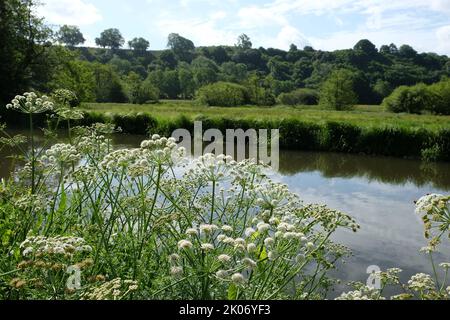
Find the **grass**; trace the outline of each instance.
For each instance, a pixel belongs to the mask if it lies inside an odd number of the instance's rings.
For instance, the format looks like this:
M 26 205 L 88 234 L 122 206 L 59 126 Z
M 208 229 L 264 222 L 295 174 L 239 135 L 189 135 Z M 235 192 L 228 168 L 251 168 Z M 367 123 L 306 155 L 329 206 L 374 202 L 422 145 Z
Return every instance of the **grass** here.
M 81 106 L 84 110 L 89 111 L 117 113 L 121 114 L 135 112 L 143 112 L 151 115 L 158 120 L 170 120 L 184 114 L 188 119 L 194 119 L 199 116 L 205 116 L 209 118 L 214 118 L 225 117 L 231 119 L 257 119 L 261 120 L 286 119 L 297 119 L 306 122 L 322 123 L 330 121 L 356 125 L 360 127 L 378 127 L 391 126 L 408 128 L 410 129 L 423 128 L 434 131 L 445 128 L 450 128 L 450 116 L 423 115 L 403 114 L 395 114 L 384 110 L 382 106 L 372 106 L 362 105 L 356 106 L 354 110 L 350 111 L 339 111 L 329 110 L 316 106 L 298 106 L 294 107 L 288 106 L 260 107 L 255 106 L 227 107 L 210 107 L 204 106 L 192 101 L 184 101 L 166 100 L 156 104 L 137 105 L 129 104 L 105 103 L 85 103 Z

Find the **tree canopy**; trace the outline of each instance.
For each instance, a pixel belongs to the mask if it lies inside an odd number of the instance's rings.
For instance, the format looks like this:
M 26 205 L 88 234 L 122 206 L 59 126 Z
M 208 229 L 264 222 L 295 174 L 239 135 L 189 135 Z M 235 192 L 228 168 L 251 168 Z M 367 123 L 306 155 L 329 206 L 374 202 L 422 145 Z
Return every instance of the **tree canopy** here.
M 118 49 L 124 45 L 125 41 L 122 35 L 118 29 L 114 28 L 110 28 L 103 31 L 100 35 L 100 37 L 96 38 L 95 41 L 98 46 L 105 48 L 107 47 L 111 49 Z
M 72 47 L 76 46 L 85 42 L 85 39 L 79 28 L 76 26 L 62 25 L 64 26 L 61 26 L 57 35 L 58 40 L 60 43 L 65 44 L 68 46 Z

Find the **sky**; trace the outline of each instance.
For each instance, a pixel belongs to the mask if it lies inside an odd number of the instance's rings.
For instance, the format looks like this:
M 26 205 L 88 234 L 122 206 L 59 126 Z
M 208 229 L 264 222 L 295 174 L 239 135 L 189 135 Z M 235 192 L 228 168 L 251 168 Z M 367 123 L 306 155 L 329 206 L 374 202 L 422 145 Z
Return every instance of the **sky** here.
M 378 47 L 384 44 L 409 44 L 420 52 L 433 52 L 450 55 L 450 0 L 126 0 L 41 0 L 42 4 L 37 10 L 39 15 L 44 17 L 47 23 L 56 26 L 66 24 L 79 26 L 87 41 L 85 45 L 95 46 L 95 38 L 105 29 L 115 27 L 121 31 L 126 41 L 136 37 L 143 37 L 150 41 L 150 49 L 157 50 L 166 48 L 168 34 L 174 32 L 192 40 L 196 46 L 217 45 L 234 45 L 238 36 L 244 32 L 250 37 L 254 47 L 258 46 L 286 49 L 293 43 L 302 48 L 308 44 L 316 49 L 331 50 L 351 48 L 359 39 L 369 39 Z

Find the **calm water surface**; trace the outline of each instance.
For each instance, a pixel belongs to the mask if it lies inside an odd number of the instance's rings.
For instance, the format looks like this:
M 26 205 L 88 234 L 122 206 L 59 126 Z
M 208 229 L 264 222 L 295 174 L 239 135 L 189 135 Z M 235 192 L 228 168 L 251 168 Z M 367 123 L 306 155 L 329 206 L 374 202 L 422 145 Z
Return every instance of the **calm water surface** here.
M 407 280 L 413 273 L 422 272 L 433 273 L 428 258 L 418 250 L 427 244 L 423 237 L 423 226 L 419 216 L 414 213 L 414 200 L 428 193 L 448 193 L 450 189 L 450 163 L 437 163 L 429 164 L 414 160 L 408 160 L 395 158 L 327 153 L 292 151 L 280 151 L 280 169 L 273 178 L 288 184 L 291 190 L 299 194 L 305 202 L 326 204 L 330 207 L 351 214 L 362 227 L 356 234 L 346 230 L 335 233 L 334 240 L 351 248 L 353 255 L 333 274 L 345 282 L 352 280 L 366 282 L 368 275 L 366 271 L 369 266 L 375 265 L 381 268 L 398 267 L 404 270 L 402 279 Z M 115 147 L 136 147 L 146 137 L 133 135 L 117 135 L 114 139 Z M 0 177 L 8 176 L 13 164 L 12 160 L 7 158 L 8 150 L 3 150 L 0 154 Z M 444 244 L 436 258 L 436 262 L 450 261 L 450 245 Z M 340 284 L 330 298 L 343 290 L 349 290 L 346 286 Z

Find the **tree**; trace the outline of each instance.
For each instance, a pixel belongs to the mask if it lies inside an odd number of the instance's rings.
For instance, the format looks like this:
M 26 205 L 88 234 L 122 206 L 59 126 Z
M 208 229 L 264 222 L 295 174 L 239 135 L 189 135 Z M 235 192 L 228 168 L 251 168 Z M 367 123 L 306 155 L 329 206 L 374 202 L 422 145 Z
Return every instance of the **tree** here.
M 76 26 L 62 25 L 64 26 L 61 26 L 58 33 L 57 34 L 57 38 L 59 42 L 65 44 L 69 47 L 74 47 L 77 45 L 85 43 L 85 39 L 79 28 Z
M 135 38 L 128 42 L 129 47 L 137 52 L 142 53 L 146 51 L 149 47 L 150 43 L 145 39 L 141 37 L 137 38 Z
M 185 99 L 191 98 L 194 96 L 195 88 L 195 83 L 193 74 L 191 70 L 189 69 L 189 65 L 186 63 L 182 63 L 180 67 L 178 72 L 179 82 L 180 89 L 182 98 Z
M 370 57 L 374 57 L 378 52 L 375 45 L 368 40 L 366 39 L 365 39 L 358 41 L 358 42 L 354 47 L 353 49 L 357 51 L 361 51 L 365 53 L 366 55 Z
M 118 29 L 114 28 L 110 28 L 103 31 L 100 35 L 100 37 L 95 39 L 96 44 L 104 48 L 108 47 L 114 50 L 118 49 L 123 46 L 125 42 L 124 37 L 123 39 L 122 35 Z
M 424 110 L 428 109 L 432 109 L 432 106 L 436 105 L 437 97 L 425 84 L 421 83 L 416 85 L 408 87 L 409 86 L 401 86 L 395 89 L 388 97 L 383 100 L 383 105 L 390 111 L 397 113 L 403 112 L 420 114 Z
M 357 97 L 354 91 L 353 86 L 354 86 L 353 79 L 353 73 L 346 69 L 340 69 L 332 72 L 329 78 L 325 82 L 322 86 L 320 93 L 320 104 L 332 109 L 339 110 L 344 110 L 351 109 L 357 102 Z
M 418 52 L 411 47 L 412 46 L 407 45 L 403 45 L 399 48 L 398 53 L 401 57 L 402 57 L 411 59 L 416 57 L 417 53 Z
M 96 102 L 115 102 L 119 103 L 126 102 L 127 98 L 121 81 L 119 77 L 111 66 L 107 65 L 103 65 L 99 63 L 95 63 L 91 65 L 94 78 L 95 86 L 95 92 Z
M 35 15 L 35 1 L 29 0 L 1 0 L 0 6 L 0 103 L 4 103 L 18 93 L 26 91 L 43 71 L 48 74 L 51 67 L 50 61 L 46 58 L 49 54 L 51 45 L 49 39 L 51 35 L 51 31 L 43 22 L 43 20 Z
M 232 83 L 222 82 L 216 82 L 216 83 L 207 85 L 199 89 L 197 95 L 198 100 L 202 103 L 211 106 L 221 106 L 225 107 L 238 106 L 244 104 L 247 100 L 248 93 L 247 90 L 244 86 Z
M 94 74 L 90 63 L 86 61 L 82 61 L 76 59 L 75 52 L 67 50 L 58 50 L 58 56 L 60 60 L 55 69 L 53 70 L 51 80 L 47 83 L 50 90 L 55 90 L 60 88 L 64 88 L 73 91 L 79 99 L 81 101 L 95 101 L 95 83 Z
M 231 62 L 226 62 L 221 65 L 221 75 L 222 79 L 226 82 L 240 82 L 244 81 L 247 77 L 247 68 L 245 64 L 240 63 L 236 64 L 236 63 L 229 61 Z
M 195 81 L 198 87 L 200 87 L 210 83 L 216 82 L 217 78 L 218 68 L 215 62 L 205 57 L 201 56 L 193 60 L 191 64 L 194 76 Z
M 236 46 L 241 49 L 247 50 L 245 49 L 251 49 L 252 47 L 252 42 L 250 41 L 250 37 L 245 34 L 242 34 L 238 37 Z
M 141 77 L 137 74 L 131 71 L 126 78 L 125 76 L 126 89 L 128 97 L 129 102 L 136 104 L 143 104 L 152 101 L 157 101 L 159 97 L 159 92 L 157 88 L 148 80 L 142 81 Z
M 160 53 L 159 58 L 160 64 L 165 68 L 174 69 L 177 65 L 177 60 L 173 51 L 169 50 L 165 50 Z
M 173 51 L 176 57 L 180 60 L 189 62 L 192 60 L 193 54 L 195 48 L 194 43 L 190 40 L 183 37 L 176 33 L 172 33 L 168 35 L 168 40 L 167 47 L 168 47 Z

